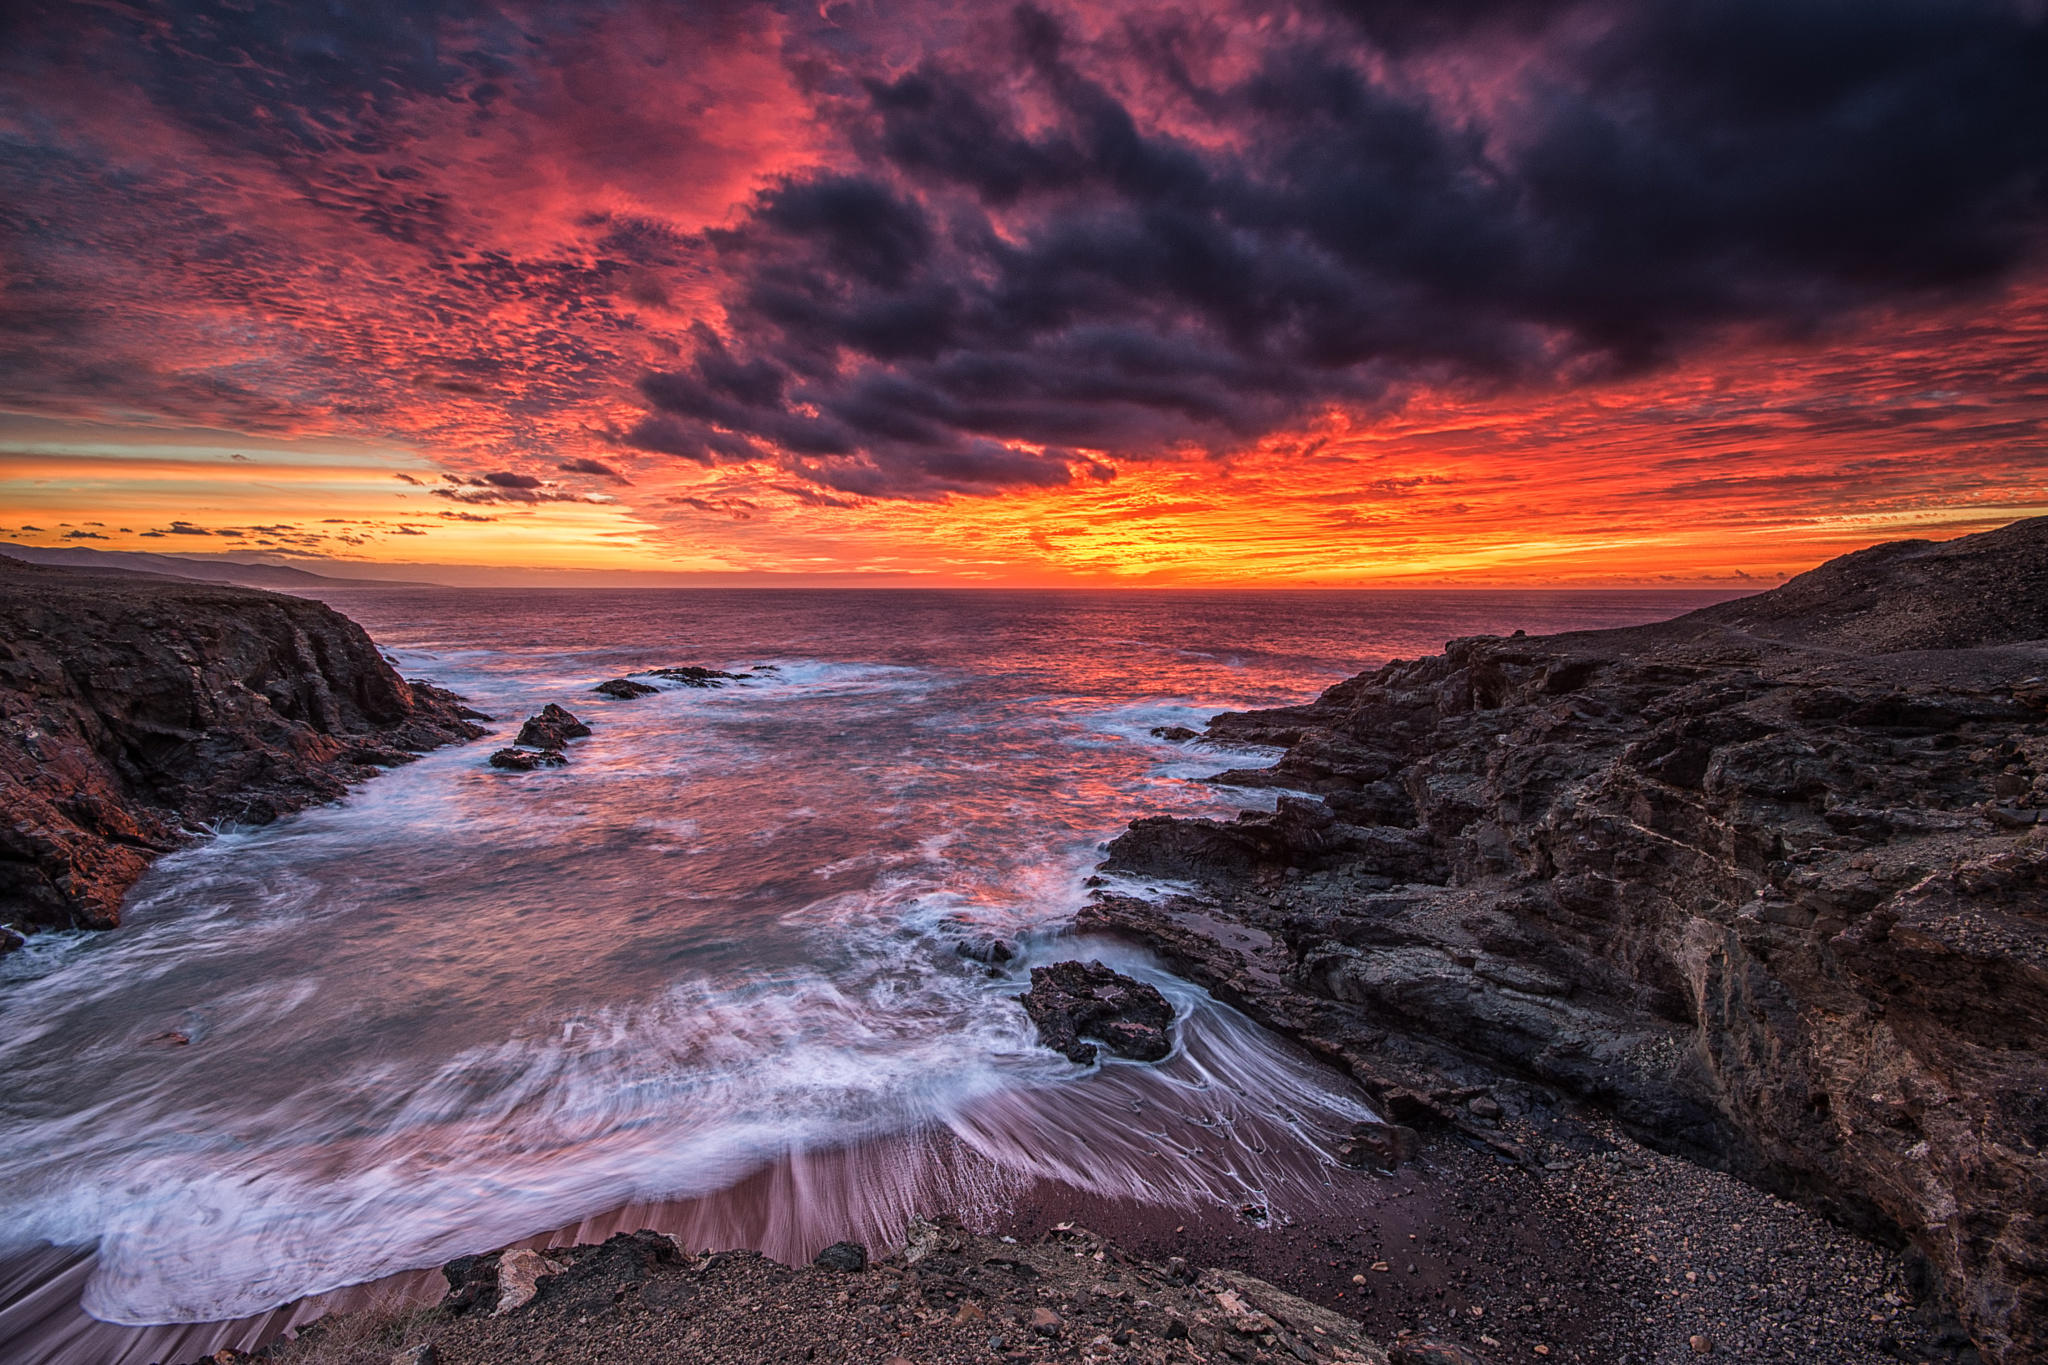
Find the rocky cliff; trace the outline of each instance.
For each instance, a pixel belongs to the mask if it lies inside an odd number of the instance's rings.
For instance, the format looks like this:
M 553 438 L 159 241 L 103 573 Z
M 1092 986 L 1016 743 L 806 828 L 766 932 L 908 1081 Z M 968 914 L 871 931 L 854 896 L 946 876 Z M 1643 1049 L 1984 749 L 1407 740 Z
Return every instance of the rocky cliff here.
M 481 734 L 453 694 L 399 678 L 358 626 L 319 602 L 260 591 L 142 575 L 60 570 L 0 558 L 0 922 L 21 929 L 114 927 L 123 895 L 152 859 L 224 821 L 255 823 L 343 794 L 349 784 L 430 748 Z
M 1538 1165 L 1542 1120 L 1575 1107 L 1609 1113 L 1644 1141 L 1741 1174 L 1874 1232 L 1911 1239 L 1987 1359 L 2048 1360 L 2048 643 L 2048 518 L 1946 543 L 1894 543 L 1834 561 L 1775 590 L 1652 627 L 1537 638 L 1477 637 L 1349 679 L 1306 706 L 1215 717 L 1209 740 L 1282 746 L 1277 765 L 1224 772 L 1214 781 L 1284 789 L 1276 811 L 1224 821 L 1143 819 L 1110 846 L 1109 870 L 1192 885 L 1162 900 L 1100 892 L 1083 925 L 1140 937 L 1224 997 L 1350 1067 L 1398 1120 L 1448 1125 Z

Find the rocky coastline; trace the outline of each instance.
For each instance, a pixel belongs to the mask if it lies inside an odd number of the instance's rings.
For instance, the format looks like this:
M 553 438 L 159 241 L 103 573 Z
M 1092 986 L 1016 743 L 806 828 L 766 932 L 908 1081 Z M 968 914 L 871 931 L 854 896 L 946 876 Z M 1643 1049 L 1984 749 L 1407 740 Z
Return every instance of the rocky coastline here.
M 450 692 L 400 678 L 359 626 L 320 602 L 252 589 L 134 573 L 61 569 L 0 558 L 0 856 L 0 952 L 19 944 L 22 934 L 55 929 L 109 929 L 119 924 L 121 898 L 154 859 L 227 823 L 256 824 L 343 795 L 351 785 L 436 747 L 477 738 L 479 717 Z
M 1228 820 L 1141 819 L 1108 847 L 1106 884 L 1081 916 L 1081 928 L 1137 938 L 1211 991 L 1351 1071 L 1392 1121 L 1456 1135 L 1532 1168 L 1585 1149 L 1602 1121 L 1649 1147 L 1737 1175 L 1881 1239 L 1911 1247 L 1985 1359 L 2009 1365 L 2048 1357 L 2048 681 L 2048 518 L 1943 543 L 1899 542 L 1843 557 L 1767 592 L 1649 627 L 1533 638 L 1476 637 L 1342 681 L 1309 705 L 1214 717 L 1208 741 L 1279 748 L 1277 763 L 1222 772 L 1215 782 L 1280 790 L 1276 809 Z M 1166 882 L 1150 895 L 1129 894 L 1128 880 Z
M 449 1365 L 468 1360 L 1337 1361 L 1467 1365 L 1516 1359 L 2027 1362 L 2048 1352 L 2048 535 L 2045 518 L 1946 543 L 1897 542 L 1831 562 L 1776 589 L 1653 626 L 1545 637 L 1476 637 L 1357 675 L 1302 706 L 1216 716 L 1204 731 L 1162 737 L 1215 751 L 1220 785 L 1276 791 L 1275 808 L 1226 820 L 1141 818 L 1112 843 L 1077 930 L 1137 940 L 1212 993 L 1353 1075 L 1381 1113 L 1330 1151 L 1340 1212 L 1299 1227 L 1266 1227 L 1262 1210 L 1124 1211 L 1053 1188 L 990 1229 L 916 1222 L 900 1249 L 829 1248 L 816 1266 L 788 1268 L 748 1252 L 691 1252 L 650 1231 L 587 1247 L 526 1246 L 451 1263 L 445 1300 L 328 1318 L 260 1350 L 263 1360 Z M 398 678 L 358 628 L 319 604 L 249 590 L 0 566 L 1 900 L 24 928 L 109 926 L 146 861 L 217 821 L 274 819 L 424 749 L 480 734 L 458 697 Z M 1149 987 L 1078 960 L 1035 969 L 1019 1004 L 1056 1051 L 1152 1060 L 1171 1048 L 1171 1012 Z M 550 706 L 520 741 L 557 758 L 583 722 Z M 1014 951 L 992 939 L 959 948 L 994 969 Z M 695 687 L 739 679 L 690 669 L 650 674 Z

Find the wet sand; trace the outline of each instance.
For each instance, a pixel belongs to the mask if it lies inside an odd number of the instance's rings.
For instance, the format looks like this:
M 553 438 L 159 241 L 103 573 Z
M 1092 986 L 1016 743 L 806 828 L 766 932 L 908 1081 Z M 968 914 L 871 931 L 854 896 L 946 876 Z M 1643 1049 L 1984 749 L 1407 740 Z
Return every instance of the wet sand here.
M 1391 1174 L 1331 1168 L 1327 1198 L 1266 1219 L 1241 1209 L 1164 1207 L 1102 1196 L 1049 1180 L 1007 1189 L 990 1183 L 969 1208 L 925 1208 L 1030 1246 L 1075 1223 L 1141 1260 L 1245 1272 L 1356 1321 L 1382 1343 L 1416 1332 L 1460 1342 L 1489 1359 L 1659 1363 L 1694 1358 L 1696 1337 L 1730 1359 L 1850 1365 L 1887 1360 L 1966 1363 L 1973 1358 L 1958 1334 L 1916 1303 L 1903 1257 L 1727 1176 L 1644 1150 L 1610 1132 L 1593 1153 L 1559 1154 L 1532 1170 L 1448 1135 L 1427 1142 L 1416 1161 Z M 975 1160 L 942 1137 L 924 1134 L 775 1164 L 716 1197 L 626 1207 L 518 1243 L 535 1249 L 589 1244 L 644 1227 L 667 1233 L 689 1252 L 777 1243 L 801 1221 L 816 1241 L 837 1216 L 852 1229 L 892 1211 L 856 1196 L 878 1169 L 906 1169 L 908 1141 L 957 1194 L 973 1188 Z M 403 1274 L 234 1323 L 139 1329 L 92 1323 L 75 1306 L 90 1257 L 50 1252 L 39 1267 L 15 1263 L 1 1314 L 20 1359 L 111 1362 L 196 1361 L 223 1347 L 252 1349 L 331 1311 L 345 1314 L 431 1307 L 447 1289 L 438 1269 Z M 820 1201 L 841 1211 L 819 1221 Z

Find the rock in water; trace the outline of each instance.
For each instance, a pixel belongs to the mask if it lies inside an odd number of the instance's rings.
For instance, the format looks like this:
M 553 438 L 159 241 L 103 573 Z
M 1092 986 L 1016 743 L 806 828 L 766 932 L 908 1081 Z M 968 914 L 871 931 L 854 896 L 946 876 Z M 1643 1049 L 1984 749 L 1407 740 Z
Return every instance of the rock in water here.
M 1037 1026 L 1040 1042 L 1083 1066 L 1097 1060 L 1097 1047 L 1083 1037 L 1095 1039 L 1117 1056 L 1148 1062 L 1161 1060 L 1171 1052 L 1172 1007 L 1156 988 L 1120 974 L 1099 963 L 1066 962 L 1031 969 L 1032 989 L 1017 998 Z
M 555 703 L 550 703 L 524 723 L 516 741 L 517 745 L 548 750 L 561 750 L 568 740 L 588 736 L 591 728 L 565 709 Z
M 748 675 L 728 672 L 697 666 L 677 666 L 648 670 L 648 674 L 695 688 L 718 688 L 728 681 L 744 681 Z
M 626 678 L 614 678 L 596 685 L 592 690 L 597 693 L 620 699 L 629 700 L 657 693 L 660 689 L 647 684 L 639 683 Z
M 47 568 L 0 557 L 0 918 L 23 928 L 112 928 L 118 923 L 121 897 L 155 856 L 187 843 L 204 827 L 226 821 L 258 824 L 343 794 L 349 786 L 415 753 L 482 734 L 454 694 L 400 678 L 359 627 L 321 602 L 264 591 L 154 576 Z
M 1008 941 L 997 936 L 976 934 L 962 939 L 955 944 L 955 951 L 958 956 L 994 967 L 1011 961 L 1016 955 L 1016 948 Z
M 536 750 L 507 747 L 494 752 L 489 759 L 490 766 L 511 771 L 530 772 L 539 767 L 565 767 L 568 761 L 566 755 L 558 749 L 546 749 Z

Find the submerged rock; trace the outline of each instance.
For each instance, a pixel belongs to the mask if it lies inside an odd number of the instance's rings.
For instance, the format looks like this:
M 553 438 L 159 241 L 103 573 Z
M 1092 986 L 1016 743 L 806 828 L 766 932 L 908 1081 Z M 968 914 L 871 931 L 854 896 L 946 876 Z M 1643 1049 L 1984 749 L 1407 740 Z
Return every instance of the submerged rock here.
M 1116 972 L 1098 962 L 1068 961 L 1031 970 L 1032 989 L 1017 998 L 1036 1025 L 1041 1043 L 1080 1065 L 1092 1063 L 1097 1056 L 1096 1040 L 1117 1056 L 1148 1062 L 1164 1059 L 1172 1051 L 1172 1007 L 1156 988 Z
M 519 745 L 550 750 L 560 750 L 568 740 L 588 736 L 591 732 L 590 727 L 564 708 L 550 702 L 524 723 L 516 741 Z
M 565 767 L 569 759 L 560 749 L 545 749 L 537 750 L 506 747 L 494 752 L 489 759 L 490 766 L 510 771 L 529 772 L 541 767 Z
M 994 967 L 1010 962 L 1016 955 L 1016 948 L 1007 940 L 993 935 L 975 934 L 962 939 L 955 944 L 955 952 L 960 957 Z
M 1186 726 L 1173 725 L 1154 727 L 1149 731 L 1153 737 L 1176 743 L 1185 743 L 1200 738 L 1199 732 Z
M 729 681 L 745 681 L 748 675 L 729 672 L 696 666 L 673 666 L 644 671 L 646 676 L 654 676 L 695 688 L 717 688 Z
M 614 678 L 596 685 L 592 690 L 597 693 L 624 700 L 629 700 L 657 693 L 660 689 L 647 684 L 639 683 L 626 678 Z

